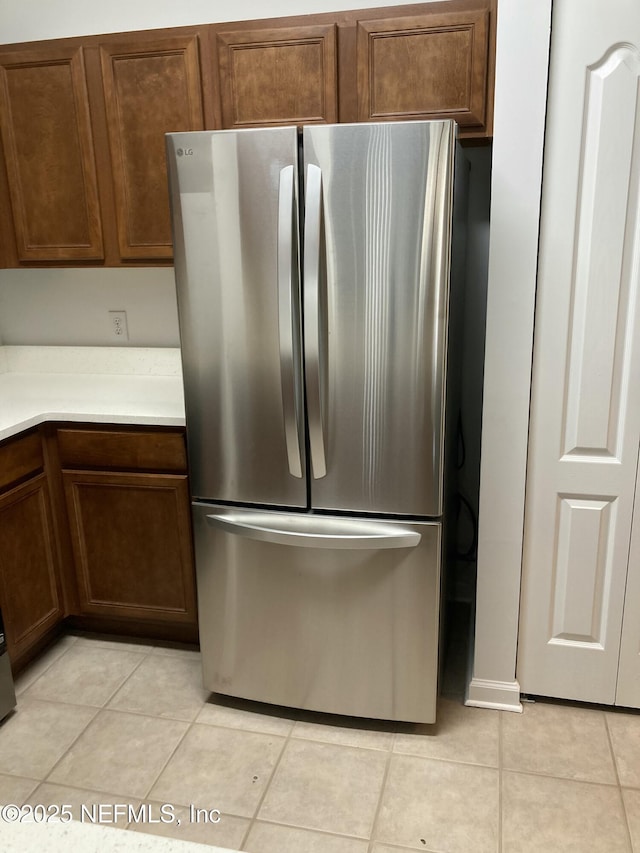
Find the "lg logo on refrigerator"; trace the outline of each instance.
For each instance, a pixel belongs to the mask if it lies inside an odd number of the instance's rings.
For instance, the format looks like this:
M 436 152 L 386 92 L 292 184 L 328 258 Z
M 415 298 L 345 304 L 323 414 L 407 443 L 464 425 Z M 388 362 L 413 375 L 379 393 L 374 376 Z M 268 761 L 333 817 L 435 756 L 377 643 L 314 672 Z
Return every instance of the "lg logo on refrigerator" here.
M 181 157 L 182 156 L 191 156 L 195 153 L 194 152 L 192 148 L 178 148 L 176 151 L 177 156 Z

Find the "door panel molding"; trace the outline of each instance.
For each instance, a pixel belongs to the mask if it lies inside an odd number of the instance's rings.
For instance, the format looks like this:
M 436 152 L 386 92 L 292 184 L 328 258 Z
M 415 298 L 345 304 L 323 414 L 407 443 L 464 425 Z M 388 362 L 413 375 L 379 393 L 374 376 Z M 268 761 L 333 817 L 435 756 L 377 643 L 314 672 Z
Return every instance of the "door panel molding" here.
M 567 364 L 567 400 L 564 435 L 565 456 L 607 456 L 619 460 L 625 422 L 630 350 L 626 346 L 633 324 L 634 281 L 635 264 L 630 260 L 638 255 L 638 234 L 629 231 L 626 223 L 637 218 L 637 209 L 633 210 L 633 199 L 637 194 L 637 169 L 638 148 L 634 144 L 634 127 L 639 113 L 637 93 L 640 74 L 640 55 L 631 45 L 615 45 L 601 59 L 588 69 L 585 90 L 584 122 L 581 148 L 575 258 L 572 279 L 572 312 L 569 338 L 570 354 Z
M 611 589 L 612 559 L 611 542 L 615 531 L 616 511 L 615 497 L 599 499 L 560 495 L 558 502 L 555 566 L 551 610 L 550 643 L 592 646 L 604 649 L 606 632 L 606 620 Z

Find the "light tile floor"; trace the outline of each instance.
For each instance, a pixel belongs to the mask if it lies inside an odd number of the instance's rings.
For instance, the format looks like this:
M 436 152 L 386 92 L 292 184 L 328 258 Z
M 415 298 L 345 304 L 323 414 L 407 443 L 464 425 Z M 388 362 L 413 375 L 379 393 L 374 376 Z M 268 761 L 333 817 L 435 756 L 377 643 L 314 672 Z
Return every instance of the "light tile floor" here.
M 0 728 L 0 803 L 70 805 L 74 815 L 103 803 L 106 823 L 113 820 L 109 805 L 127 803 L 159 821 L 161 804 L 171 804 L 177 823 L 119 822 L 123 830 L 161 834 L 257 853 L 409 853 L 539 853 L 640 852 L 640 714 L 546 702 L 525 705 L 523 714 L 465 708 L 453 689 L 440 700 L 436 726 L 394 725 L 314 715 L 211 697 L 201 688 L 198 652 L 68 634 L 42 656 L 17 680 L 18 709 Z M 189 806 L 223 813 L 218 823 L 191 820 Z

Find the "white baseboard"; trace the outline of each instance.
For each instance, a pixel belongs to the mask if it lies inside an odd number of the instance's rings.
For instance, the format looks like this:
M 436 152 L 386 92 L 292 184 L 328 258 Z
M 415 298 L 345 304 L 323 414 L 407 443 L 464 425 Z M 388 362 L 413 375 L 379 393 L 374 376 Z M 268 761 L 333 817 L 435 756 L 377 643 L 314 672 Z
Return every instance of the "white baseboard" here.
M 465 705 L 470 706 L 522 713 L 523 708 L 520 699 L 520 688 L 517 681 L 507 682 L 493 681 L 473 678 L 468 685 L 465 700 Z

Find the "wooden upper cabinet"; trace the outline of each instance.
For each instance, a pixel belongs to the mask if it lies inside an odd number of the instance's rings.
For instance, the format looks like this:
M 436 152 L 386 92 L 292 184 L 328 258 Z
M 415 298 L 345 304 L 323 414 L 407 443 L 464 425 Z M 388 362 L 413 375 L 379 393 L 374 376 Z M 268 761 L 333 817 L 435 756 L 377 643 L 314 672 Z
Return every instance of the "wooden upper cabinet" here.
M 0 53 L 0 122 L 14 226 L 18 261 L 99 260 L 103 259 L 103 243 L 88 99 L 82 47 L 47 46 L 42 49 Z
M 358 120 L 365 121 L 452 118 L 459 123 L 462 135 L 486 135 L 488 112 L 488 88 L 490 19 L 489 10 L 474 8 L 457 11 L 441 11 L 448 3 L 438 3 L 438 10 L 418 15 L 358 22 L 357 49 Z
M 217 31 L 216 39 L 223 128 L 237 128 L 289 124 L 302 124 L 334 122 L 338 120 L 336 26 L 332 24 L 261 29 L 244 29 L 233 31 Z
M 0 210 L 11 212 L 0 217 L 0 267 L 49 262 L 106 265 L 171 262 L 172 250 L 164 133 L 207 129 L 246 128 L 295 124 L 451 118 L 457 120 L 463 137 L 491 137 L 497 0 L 436 0 L 420 4 L 97 36 L 0 46 Z
M 172 258 L 170 214 L 167 181 L 164 133 L 204 129 L 198 36 L 194 34 L 145 39 L 139 34 L 134 40 L 100 44 L 100 52 L 115 204 L 119 252 L 123 259 L 134 260 Z

